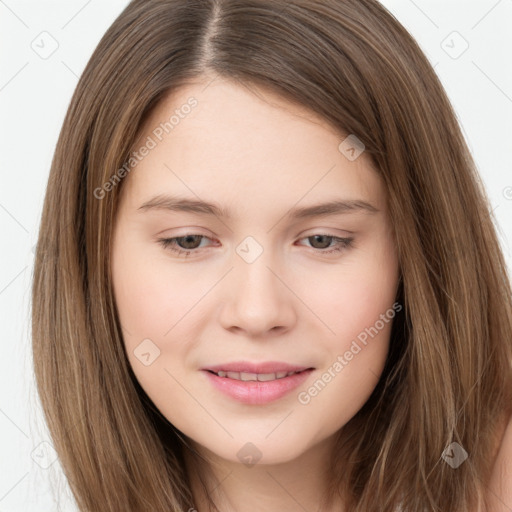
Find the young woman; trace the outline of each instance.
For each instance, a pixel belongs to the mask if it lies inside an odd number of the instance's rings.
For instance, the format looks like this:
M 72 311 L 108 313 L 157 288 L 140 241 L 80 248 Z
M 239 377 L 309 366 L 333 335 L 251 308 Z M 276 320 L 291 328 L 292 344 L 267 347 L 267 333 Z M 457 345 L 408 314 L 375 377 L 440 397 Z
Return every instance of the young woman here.
M 135 0 L 129 4 L 100 42 L 78 84 L 59 138 L 49 179 L 38 244 L 33 286 L 33 353 L 38 388 L 54 443 L 80 511 L 358 511 L 503 511 L 512 510 L 512 304 L 510 283 L 481 182 L 445 92 L 429 63 L 407 31 L 375 0 Z

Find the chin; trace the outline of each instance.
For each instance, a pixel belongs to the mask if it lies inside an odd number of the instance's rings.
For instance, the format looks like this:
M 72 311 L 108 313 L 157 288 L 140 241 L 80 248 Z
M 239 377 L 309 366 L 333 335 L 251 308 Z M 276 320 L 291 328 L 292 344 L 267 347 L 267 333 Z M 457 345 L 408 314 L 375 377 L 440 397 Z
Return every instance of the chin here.
M 284 464 L 295 460 L 307 451 L 310 447 L 306 442 L 300 443 L 287 436 L 287 442 L 283 444 L 283 438 L 267 439 L 259 440 L 259 436 L 253 436 L 248 435 L 242 440 L 230 439 L 229 442 L 224 441 L 212 446 L 202 445 L 215 456 L 229 462 L 243 465 L 248 468 L 252 468 L 256 465 L 273 465 Z

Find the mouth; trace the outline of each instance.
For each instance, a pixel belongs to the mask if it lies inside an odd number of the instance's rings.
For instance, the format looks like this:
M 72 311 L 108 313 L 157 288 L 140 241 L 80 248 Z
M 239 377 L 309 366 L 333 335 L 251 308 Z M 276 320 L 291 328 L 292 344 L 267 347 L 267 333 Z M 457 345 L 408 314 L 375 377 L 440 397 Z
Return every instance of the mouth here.
M 222 378 L 234 379 L 235 380 L 247 382 L 252 381 L 267 382 L 285 378 L 306 371 L 313 369 L 309 368 L 304 370 L 285 372 L 285 371 L 273 373 L 254 373 L 244 372 L 222 371 L 215 372 L 207 369 L 207 371 Z
M 243 403 L 252 405 L 265 404 L 280 399 L 305 382 L 308 377 L 315 369 L 311 367 L 286 365 L 281 363 L 269 363 L 257 365 L 246 363 L 232 363 L 226 365 L 208 368 L 204 368 L 203 372 L 214 388 L 231 398 Z

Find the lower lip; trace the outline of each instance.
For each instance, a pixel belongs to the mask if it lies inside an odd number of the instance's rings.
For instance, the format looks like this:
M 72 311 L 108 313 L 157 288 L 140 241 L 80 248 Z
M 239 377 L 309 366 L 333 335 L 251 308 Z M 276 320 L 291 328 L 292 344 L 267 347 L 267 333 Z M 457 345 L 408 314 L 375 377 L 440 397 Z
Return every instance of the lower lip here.
M 219 376 L 208 371 L 205 372 L 209 380 L 218 390 L 240 402 L 253 405 L 264 404 L 274 401 L 284 396 L 302 384 L 314 369 L 310 369 L 286 377 L 269 381 L 242 381 Z

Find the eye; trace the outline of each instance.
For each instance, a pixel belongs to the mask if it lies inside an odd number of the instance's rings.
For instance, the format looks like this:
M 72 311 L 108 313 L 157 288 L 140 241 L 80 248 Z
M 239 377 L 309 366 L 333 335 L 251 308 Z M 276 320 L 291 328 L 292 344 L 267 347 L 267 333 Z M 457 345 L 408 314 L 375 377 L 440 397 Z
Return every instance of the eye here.
M 333 235 L 327 234 L 314 234 L 302 239 L 307 241 L 313 240 L 313 249 L 317 249 L 321 254 L 328 253 L 339 252 L 351 247 L 354 239 L 353 237 L 345 238 L 341 237 L 337 237 Z M 336 242 L 334 246 L 331 245 L 332 241 Z M 315 246 L 319 245 L 320 247 Z
M 187 255 L 192 252 L 196 252 L 196 250 L 200 244 L 201 239 L 208 239 L 206 236 L 198 234 L 189 234 L 179 237 L 158 239 L 158 241 L 165 249 L 169 249 L 174 252 L 178 253 L 178 255 Z
M 194 252 L 198 252 L 202 239 L 212 240 L 205 236 L 198 234 L 188 234 L 183 236 L 170 238 L 162 238 L 157 241 L 166 249 L 168 249 L 180 255 L 188 255 Z M 313 249 L 322 254 L 326 254 L 343 251 L 345 249 L 351 247 L 354 239 L 352 237 L 348 238 L 337 237 L 329 234 L 314 234 L 300 240 L 313 240 Z M 335 244 L 331 245 L 333 241 Z M 318 245 L 321 247 L 316 247 Z

